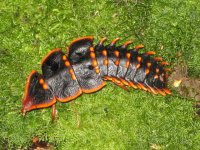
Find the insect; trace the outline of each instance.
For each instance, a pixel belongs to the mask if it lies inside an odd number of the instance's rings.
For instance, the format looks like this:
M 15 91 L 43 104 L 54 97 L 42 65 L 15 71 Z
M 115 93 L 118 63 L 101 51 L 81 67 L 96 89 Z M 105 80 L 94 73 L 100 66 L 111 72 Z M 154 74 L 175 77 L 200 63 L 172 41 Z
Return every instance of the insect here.
M 133 42 L 128 41 L 117 47 L 116 43 L 120 38 L 113 39 L 110 44 L 104 45 L 106 38 L 101 38 L 97 45 L 93 45 L 94 38 L 91 36 L 86 36 L 84 37 L 78 38 L 71 42 L 71 43 L 67 49 L 68 54 L 63 53 L 60 47 L 49 52 L 42 60 L 42 74 L 37 73 L 36 71 L 32 71 L 27 79 L 24 96 L 22 103 L 22 109 L 21 111 L 24 117 L 27 112 L 34 109 L 43 108 L 52 106 L 52 120 L 55 120 L 56 110 L 55 106 L 57 101 L 62 102 L 67 102 L 72 100 L 84 93 L 90 93 L 95 92 L 101 89 L 106 85 L 106 81 L 110 81 L 127 91 L 129 86 L 135 89 L 141 89 L 156 94 L 160 94 L 164 96 L 171 93 L 167 86 L 168 69 L 164 67 L 169 64 L 161 59 L 161 57 L 151 57 L 156 53 L 153 51 L 143 53 L 139 53 L 139 49 L 143 49 L 144 45 L 138 45 L 131 49 L 127 47 Z

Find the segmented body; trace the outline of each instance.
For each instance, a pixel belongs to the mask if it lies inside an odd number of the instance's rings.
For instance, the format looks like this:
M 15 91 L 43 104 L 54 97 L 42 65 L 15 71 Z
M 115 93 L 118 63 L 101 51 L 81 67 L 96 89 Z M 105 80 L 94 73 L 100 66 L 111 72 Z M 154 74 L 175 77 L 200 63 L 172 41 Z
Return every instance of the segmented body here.
M 139 53 L 138 50 L 144 47 L 143 45 L 139 45 L 132 49 L 128 49 L 128 45 L 132 43 L 130 40 L 121 45 L 116 47 L 116 42 L 120 39 L 116 38 L 109 44 L 104 47 L 105 38 L 101 39 L 97 45 L 93 45 L 93 37 L 90 36 L 79 38 L 73 41 L 68 48 L 69 54 L 67 55 L 58 48 L 51 51 L 42 61 L 42 75 L 33 70 L 27 80 L 24 98 L 22 104 L 23 105 L 22 112 L 25 116 L 26 112 L 34 109 L 52 106 L 54 110 L 56 101 L 65 102 L 72 100 L 84 93 L 91 93 L 99 90 L 106 85 L 105 79 L 111 81 L 122 88 L 128 91 L 127 87 L 131 87 L 145 90 L 155 94 L 161 94 L 164 96 L 171 93 L 167 86 L 167 74 L 164 66 L 168 63 L 162 62 L 160 57 L 152 58 L 151 56 L 155 52 L 151 51 L 144 53 Z

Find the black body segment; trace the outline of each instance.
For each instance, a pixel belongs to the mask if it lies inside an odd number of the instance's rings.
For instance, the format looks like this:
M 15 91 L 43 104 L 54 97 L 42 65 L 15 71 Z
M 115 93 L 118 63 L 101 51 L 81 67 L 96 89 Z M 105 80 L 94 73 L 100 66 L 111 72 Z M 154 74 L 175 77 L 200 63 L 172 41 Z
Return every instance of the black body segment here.
M 22 104 L 23 108 L 22 109 L 22 113 L 25 115 L 26 112 L 31 110 L 34 109 L 47 107 L 53 105 L 56 101 L 56 100 L 53 94 L 46 83 L 45 84 L 43 76 L 35 71 L 32 71 L 29 76 L 27 80 L 25 92 L 24 98 Z
M 164 96 L 171 93 L 167 86 L 167 73 L 164 67 L 168 62 L 160 62 L 162 58 L 153 58 L 150 56 L 156 53 L 152 51 L 144 53 L 139 53 L 139 49 L 143 48 L 143 45 L 138 45 L 131 49 L 126 48 L 133 42 L 128 41 L 119 46 L 116 46 L 116 42 L 120 39 L 118 38 L 114 39 L 111 43 L 104 46 L 105 38 L 101 39 L 97 45 L 93 45 L 93 37 L 91 36 L 84 37 L 78 38 L 71 42 L 71 43 L 67 49 L 69 50 L 68 55 L 63 52 L 60 48 L 55 49 L 49 52 L 46 57 L 43 58 L 42 63 L 42 75 L 37 73 L 36 71 L 32 71 L 27 80 L 22 106 L 22 112 L 25 116 L 26 112 L 34 109 L 52 106 L 53 110 L 53 118 L 55 118 L 55 105 L 56 101 L 67 102 L 78 97 L 83 93 L 90 93 L 98 91 L 106 85 L 105 80 L 109 80 L 118 86 L 128 91 L 127 87 L 138 88 L 156 94 L 160 94 Z
M 108 69 L 107 64 L 106 66 L 106 62 L 109 60 L 107 60 L 107 56 L 104 56 L 103 57 L 102 52 L 97 52 L 99 51 L 95 52 L 95 53 L 97 57 L 96 58 L 100 71 L 100 76 L 103 77 L 106 75 L 107 75 Z
M 88 61 L 87 59 L 73 65 L 74 72 L 81 88 L 84 93 L 89 93 L 94 92 L 100 89 L 104 86 L 105 86 L 105 81 L 103 81 L 100 75 L 101 74 L 96 73 L 95 69 L 92 65 L 91 61 Z M 90 59 L 89 57 L 88 59 Z
M 73 99 L 80 95 L 82 92 L 77 80 L 74 76 L 73 70 L 71 66 L 69 60 L 68 62 L 66 55 L 60 50 L 62 49 L 57 49 L 53 51 L 52 50 L 42 62 L 42 70 L 43 74 L 45 77 L 46 82 L 49 86 L 52 92 L 57 99 L 62 102 L 65 102 Z
M 119 63 L 119 56 L 115 55 L 118 54 L 119 54 L 119 50 L 116 48 L 115 44 L 117 41 L 115 42 L 111 42 L 111 44 L 107 45 L 105 49 L 107 50 L 108 65 L 108 69 L 107 76 L 114 77 L 116 77 L 118 65 Z
M 62 49 L 58 48 L 56 49 L 55 49 L 49 52 L 46 57 L 45 56 L 43 60 L 42 61 L 42 72 L 45 79 L 47 79 L 55 75 L 56 74 L 57 74 L 63 69 L 65 65 L 64 66 L 64 61 L 62 60 L 62 56 L 65 55 L 61 50 Z
M 137 71 L 137 67 L 136 69 L 138 62 L 136 60 L 138 55 L 138 51 L 132 50 L 130 50 L 130 63 L 126 73 L 125 80 L 130 81 L 134 81 L 134 78 Z
M 125 48 L 122 46 L 121 46 L 118 48 L 120 53 L 119 54 L 119 61 L 120 59 L 117 71 L 117 75 L 115 75 L 119 78 L 123 78 L 124 79 L 126 74 L 128 70 L 128 68 L 130 64 L 129 65 L 130 60 L 131 59 L 127 57 L 127 53 L 129 53 L 126 48 Z
M 96 59 L 96 55 L 94 52 L 93 41 L 93 37 L 82 37 L 84 38 L 79 38 L 73 41 L 69 47 L 69 56 L 68 56 L 70 61 L 73 65 L 72 66 L 75 75 L 81 88 L 84 93 L 89 93 L 94 92 L 100 89 L 104 86 L 105 86 L 105 82 L 101 79 L 100 72 L 95 71 L 99 68 L 98 63 Z M 93 52 L 93 56 L 92 54 Z
M 88 53 L 89 49 L 93 44 L 93 37 L 91 36 L 86 36 L 88 37 L 84 37 L 76 39 L 73 41 L 71 43 L 68 49 L 69 49 L 69 53 L 68 58 L 72 63 L 73 64 L 81 60 L 81 59 L 85 59 L 84 58 Z
M 118 64 L 114 62 L 119 62 L 117 60 L 119 59 L 114 55 L 115 54 L 111 52 L 109 53 L 108 54 L 108 71 L 107 76 L 114 77 L 116 77 L 117 73 L 117 71 L 118 65 L 115 64 Z
M 136 54 L 134 58 L 133 56 L 132 62 L 133 61 L 134 66 L 135 64 L 135 73 L 132 79 L 130 80 L 132 81 L 136 84 L 140 83 L 143 84 L 146 77 L 145 71 L 146 65 L 146 61 L 148 56 L 147 56 L 143 54 Z
M 77 80 L 73 80 L 69 72 L 69 68 L 67 67 L 65 67 L 61 72 L 60 70 L 59 74 L 55 74 L 54 76 L 50 78 L 46 81 L 49 86 L 50 86 L 53 93 L 56 98 L 57 99 L 62 102 L 66 102 L 71 100 L 77 97 L 82 94 L 82 91 L 79 85 Z
M 156 62 L 154 62 L 156 61 L 152 62 L 152 65 L 151 70 L 152 70 L 146 78 L 146 80 L 145 84 L 147 84 L 149 86 L 154 88 L 155 89 L 161 89 L 161 90 L 165 88 L 167 88 L 166 81 L 166 80 L 165 76 L 162 76 L 166 73 L 165 72 L 161 66 Z M 156 72 L 157 68 L 159 71 L 160 72 Z

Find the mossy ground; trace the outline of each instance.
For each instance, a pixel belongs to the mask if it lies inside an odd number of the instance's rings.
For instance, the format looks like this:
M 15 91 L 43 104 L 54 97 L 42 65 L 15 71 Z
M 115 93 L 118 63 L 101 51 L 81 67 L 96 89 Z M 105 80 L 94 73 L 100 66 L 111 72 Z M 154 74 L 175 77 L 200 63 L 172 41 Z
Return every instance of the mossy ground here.
M 69 103 L 57 103 L 58 117 L 56 121 L 53 125 L 51 119 L 51 109 L 49 108 L 29 112 L 24 119 L 20 113 L 22 99 L 24 90 L 25 80 L 32 69 L 37 70 L 41 73 L 40 64 L 41 59 L 53 48 L 60 47 L 64 50 L 71 40 L 77 37 L 88 35 L 94 35 L 96 43 L 101 37 L 107 37 L 109 41 L 116 37 L 122 37 L 121 43 L 127 40 L 133 40 L 135 44 L 144 44 L 147 50 L 154 50 L 166 60 L 172 64 L 177 60 L 177 52 L 181 53 L 183 58 L 186 60 L 189 66 L 189 72 L 191 76 L 199 76 L 200 70 L 200 26 L 200 4 L 198 0 L 174 0 L 170 1 L 160 0 L 105 0 L 101 1 L 87 0 L 86 1 L 78 0 L 58 1 L 46 0 L 28 1 L 9 0 L 0 2 L 0 107 L 0 148 L 26 148 L 31 144 L 31 140 L 34 136 L 38 136 L 40 140 L 43 140 L 53 144 L 58 149 L 100 149 L 150 149 L 156 144 L 157 148 L 166 149 L 199 149 L 200 143 L 200 120 L 195 117 L 191 101 L 182 98 L 174 92 L 171 96 L 164 97 L 150 94 L 143 91 L 136 90 L 132 90 L 128 93 L 110 83 L 103 89 L 97 93 L 84 95 Z M 80 127 L 77 129 L 77 117 L 80 122 Z

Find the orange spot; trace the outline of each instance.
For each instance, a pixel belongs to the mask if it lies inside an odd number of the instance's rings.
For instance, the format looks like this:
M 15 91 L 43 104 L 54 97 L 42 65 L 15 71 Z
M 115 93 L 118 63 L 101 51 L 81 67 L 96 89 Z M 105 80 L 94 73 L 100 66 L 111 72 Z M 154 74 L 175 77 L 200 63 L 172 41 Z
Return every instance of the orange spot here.
M 118 86 L 127 91 L 129 91 L 127 87 L 125 86 L 121 80 L 121 79 L 116 78 L 112 79 L 115 81 L 111 81 L 114 83 Z
M 162 64 L 160 65 L 169 65 L 169 63 L 164 61 L 160 63 Z
M 95 71 L 98 75 L 100 72 L 99 67 L 98 69 L 97 67 Z
M 147 91 L 147 89 L 143 84 L 139 83 L 138 84 L 140 87 L 142 89 L 146 91 Z
M 140 63 L 142 59 L 139 55 L 137 58 L 137 61 Z
M 94 52 L 90 52 L 90 56 L 93 60 L 96 56 Z
M 104 58 L 103 63 L 106 67 L 108 65 L 108 61 L 109 60 L 105 59 Z
M 152 91 L 151 92 L 150 88 L 147 88 L 147 91 L 151 93 Z
M 124 85 L 129 86 L 129 84 L 125 79 L 121 78 L 120 79 L 120 80 Z
M 105 81 L 106 80 L 108 80 L 112 81 L 112 78 L 108 76 L 104 76 Z
M 112 83 L 113 82 L 117 84 L 120 84 L 121 82 L 117 79 L 113 77 L 112 79 Z
M 154 89 L 155 88 L 149 87 L 151 91 L 151 93 L 156 94 L 158 94 L 156 90 Z
M 145 75 L 148 75 L 150 71 L 151 70 L 147 69 L 145 71 Z
M 43 85 L 43 89 L 46 90 L 48 89 L 48 86 L 45 82 Z
M 136 46 L 135 45 L 135 50 L 140 50 L 138 49 L 144 48 L 144 45 L 140 44 Z
M 141 85 L 138 83 L 135 85 L 140 89 L 142 89 Z
M 114 55 L 117 57 L 119 57 L 119 51 L 114 51 Z
M 138 65 L 137 63 L 136 68 L 139 69 L 141 65 L 139 63 Z
M 130 64 L 130 61 L 128 59 L 126 62 L 126 68 L 128 68 Z
M 74 73 L 73 69 L 71 68 L 70 67 L 69 72 L 72 76 Z
M 163 96 L 166 96 L 166 93 L 159 89 L 157 89 L 158 93 L 159 93 Z
M 95 67 L 98 65 L 97 61 L 95 60 L 92 61 L 92 66 Z
M 154 61 L 162 61 L 162 57 L 156 57 L 152 59 L 156 60 Z
M 156 68 L 156 73 L 159 73 L 159 68 Z
M 166 72 L 170 72 L 171 70 L 171 68 L 166 68 L 164 69 Z
M 90 50 L 91 52 L 94 51 L 94 47 L 90 47 Z
M 115 63 L 116 66 L 120 65 L 119 64 L 119 60 L 116 60 Z
M 65 66 L 69 67 L 70 65 L 69 61 L 65 61 Z
M 154 79 L 157 79 L 158 77 L 157 73 L 154 77 Z
M 148 69 L 149 68 L 150 68 L 152 64 L 149 62 L 147 64 Z
M 66 54 L 65 56 L 64 54 L 62 58 L 65 62 L 67 59 Z
M 102 53 L 103 56 L 107 56 L 107 51 L 105 50 L 103 50 Z
M 130 53 L 126 53 L 127 60 L 128 59 L 130 59 L 131 54 Z
M 168 94 L 171 94 L 171 91 L 167 88 L 162 89 Z
M 71 76 L 72 80 L 76 80 L 76 77 L 73 73 Z
M 156 53 L 153 51 L 148 51 L 150 52 L 146 52 L 145 54 L 150 55 L 154 55 Z
M 40 84 L 44 84 L 44 80 L 42 79 L 40 79 L 39 82 Z
M 129 85 L 135 89 L 139 88 L 132 82 L 130 80 L 129 83 L 128 81 Z

